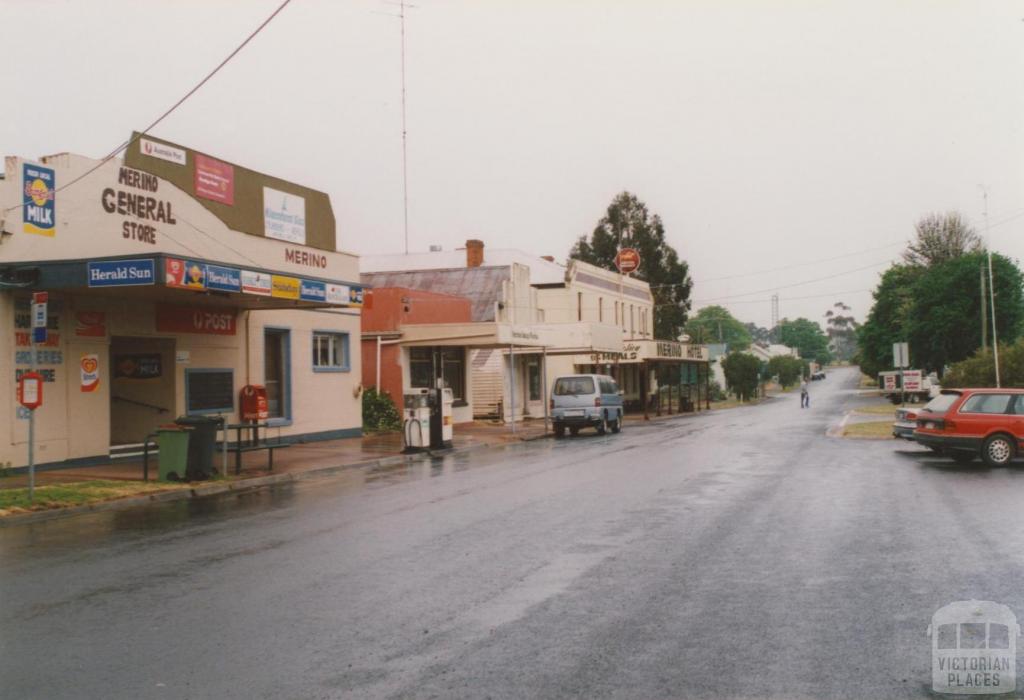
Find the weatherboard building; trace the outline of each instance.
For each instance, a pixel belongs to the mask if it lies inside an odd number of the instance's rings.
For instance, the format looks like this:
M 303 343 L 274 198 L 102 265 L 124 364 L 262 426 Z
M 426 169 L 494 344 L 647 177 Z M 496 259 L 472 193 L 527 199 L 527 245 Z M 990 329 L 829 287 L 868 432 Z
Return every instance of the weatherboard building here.
M 65 153 L 34 160 L 8 156 L 0 184 L 0 329 L 0 370 L 10 389 L 0 401 L 0 466 L 21 467 L 27 463 L 28 413 L 16 402 L 15 384 L 33 363 L 30 303 L 33 292 L 48 292 L 45 340 L 35 346 L 35 366 L 43 378 L 43 404 L 36 412 L 36 463 L 58 466 L 105 459 L 120 447 L 139 444 L 157 427 L 185 414 L 220 415 L 232 423 L 240 420 L 240 393 L 247 384 L 265 386 L 271 431 L 287 440 L 328 439 L 361 433 L 359 330 L 362 299 L 357 256 L 339 251 L 333 210 L 327 194 L 238 166 L 183 147 L 138 134 L 122 159 L 105 162 Z

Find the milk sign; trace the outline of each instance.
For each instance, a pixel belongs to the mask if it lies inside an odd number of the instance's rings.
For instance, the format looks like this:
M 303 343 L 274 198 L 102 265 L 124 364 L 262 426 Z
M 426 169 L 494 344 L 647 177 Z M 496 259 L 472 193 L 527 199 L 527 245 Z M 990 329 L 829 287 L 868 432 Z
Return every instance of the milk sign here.
M 55 175 L 52 169 L 24 163 L 23 168 L 23 232 L 51 237 L 55 236 Z

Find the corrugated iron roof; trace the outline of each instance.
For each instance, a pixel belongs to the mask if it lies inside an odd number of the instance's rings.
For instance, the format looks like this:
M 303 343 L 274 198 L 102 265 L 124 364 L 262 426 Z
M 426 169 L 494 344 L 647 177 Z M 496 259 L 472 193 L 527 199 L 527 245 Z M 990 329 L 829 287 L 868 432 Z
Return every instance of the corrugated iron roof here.
M 501 300 L 502 283 L 510 279 L 512 269 L 507 266 L 431 270 L 419 270 L 361 273 L 361 284 L 377 287 L 404 287 L 465 297 L 470 300 L 472 308 L 472 320 L 476 322 L 495 321 L 495 304 Z

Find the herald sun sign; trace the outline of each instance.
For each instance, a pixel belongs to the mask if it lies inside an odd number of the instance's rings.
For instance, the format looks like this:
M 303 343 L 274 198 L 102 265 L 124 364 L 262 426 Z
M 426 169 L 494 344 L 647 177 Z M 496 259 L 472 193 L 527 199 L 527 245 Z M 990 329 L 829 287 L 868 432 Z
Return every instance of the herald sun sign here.
M 34 410 L 42 405 L 43 399 L 42 390 L 43 382 L 43 378 L 38 372 L 27 372 L 22 374 L 19 380 L 17 390 L 17 398 L 19 403 L 25 408 L 29 410 Z

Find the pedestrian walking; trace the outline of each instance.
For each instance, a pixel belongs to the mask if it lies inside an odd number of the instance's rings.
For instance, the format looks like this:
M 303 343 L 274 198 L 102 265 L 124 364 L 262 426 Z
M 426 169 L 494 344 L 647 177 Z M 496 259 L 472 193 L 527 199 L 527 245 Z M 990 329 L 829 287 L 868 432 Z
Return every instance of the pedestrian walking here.
M 806 378 L 801 380 L 800 390 L 801 396 L 801 408 L 809 408 L 809 397 L 808 386 Z

